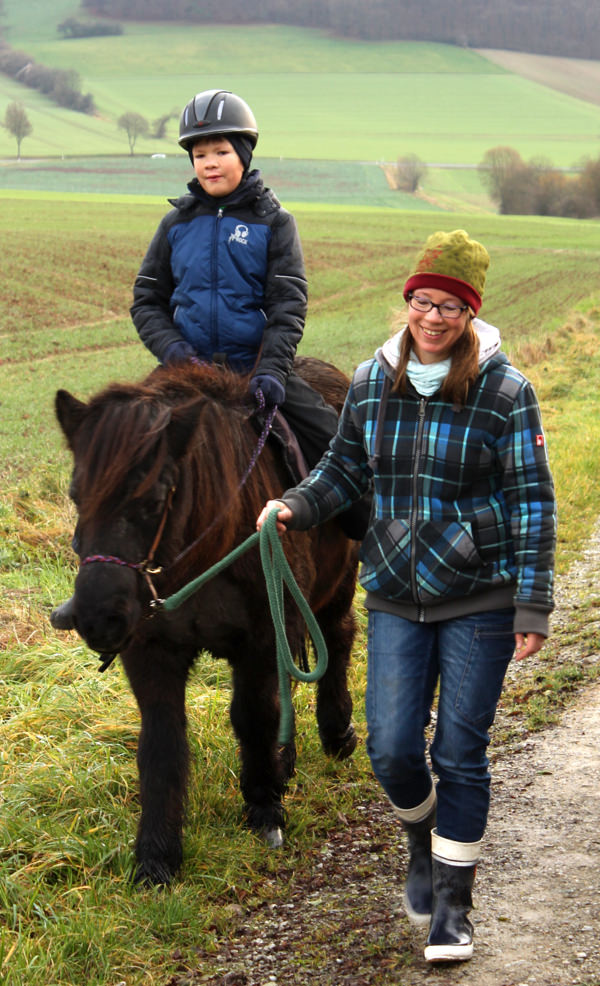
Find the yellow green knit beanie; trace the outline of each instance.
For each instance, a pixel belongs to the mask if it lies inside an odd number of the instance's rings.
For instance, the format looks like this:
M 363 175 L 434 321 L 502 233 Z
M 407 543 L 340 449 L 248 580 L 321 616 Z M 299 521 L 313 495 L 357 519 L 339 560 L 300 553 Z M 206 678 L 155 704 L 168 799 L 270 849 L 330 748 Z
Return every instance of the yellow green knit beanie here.
M 481 307 L 486 275 L 490 260 L 488 252 L 482 244 L 470 238 L 464 230 L 460 229 L 448 233 L 441 231 L 433 233 L 427 240 L 423 249 L 417 256 L 414 272 L 407 280 L 403 292 L 404 298 L 408 301 L 409 294 L 416 290 L 429 287 L 447 291 L 461 299 L 477 313 Z

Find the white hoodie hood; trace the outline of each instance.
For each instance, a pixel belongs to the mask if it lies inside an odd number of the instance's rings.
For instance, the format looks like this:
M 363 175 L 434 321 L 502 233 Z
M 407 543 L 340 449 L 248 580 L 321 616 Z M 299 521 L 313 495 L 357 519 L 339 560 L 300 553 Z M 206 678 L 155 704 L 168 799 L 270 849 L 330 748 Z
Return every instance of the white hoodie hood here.
M 472 323 L 479 339 L 479 366 L 501 349 L 501 342 L 500 333 L 497 327 L 476 317 Z M 407 327 L 405 326 L 383 344 L 380 351 L 385 359 L 394 370 L 398 366 L 400 344 Z

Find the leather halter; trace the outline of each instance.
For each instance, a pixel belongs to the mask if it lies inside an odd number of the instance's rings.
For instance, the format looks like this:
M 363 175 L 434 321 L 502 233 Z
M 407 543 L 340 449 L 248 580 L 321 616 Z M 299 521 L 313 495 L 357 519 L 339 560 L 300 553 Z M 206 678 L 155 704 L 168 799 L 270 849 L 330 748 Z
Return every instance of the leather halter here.
M 102 555 L 98 554 L 86 556 L 81 562 L 81 566 L 96 562 L 114 564 L 130 568 L 139 572 L 144 578 L 154 599 L 158 599 L 158 595 L 152 581 L 151 576 L 160 574 L 163 570 L 163 566 L 157 566 L 152 564 L 164 532 L 169 512 L 171 508 L 176 487 L 172 486 L 169 490 L 157 530 L 146 559 L 138 563 L 132 563 L 112 555 Z
M 138 563 L 129 562 L 116 556 L 95 554 L 85 557 L 81 562 L 81 566 L 93 563 L 108 563 L 130 568 L 140 573 L 144 578 L 150 590 L 152 597 L 150 605 L 152 610 L 156 609 L 159 597 L 150 576 L 161 574 L 164 570 L 162 566 L 151 566 L 161 540 L 176 489 L 174 485 L 169 491 L 158 528 L 146 559 Z M 264 426 L 256 447 L 247 468 L 238 485 L 236 494 L 242 489 L 254 468 L 263 449 L 270 431 L 277 406 L 273 406 L 268 412 L 265 419 Z M 218 514 L 200 536 L 174 559 L 172 567 L 190 554 L 228 509 L 227 505 L 222 512 Z M 259 390 L 261 399 L 259 410 L 265 410 L 264 398 Z

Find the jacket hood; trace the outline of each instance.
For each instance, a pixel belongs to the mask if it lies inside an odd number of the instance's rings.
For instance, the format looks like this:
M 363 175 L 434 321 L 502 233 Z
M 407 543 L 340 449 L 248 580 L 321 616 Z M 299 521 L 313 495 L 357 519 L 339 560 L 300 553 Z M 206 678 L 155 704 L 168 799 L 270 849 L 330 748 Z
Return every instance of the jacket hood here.
M 501 341 L 499 328 L 476 317 L 472 322 L 479 340 L 479 362 L 480 368 L 489 359 L 501 350 Z M 400 345 L 408 326 L 404 326 L 381 346 L 377 350 L 375 354 L 376 359 L 385 367 L 387 365 L 393 375 L 398 365 Z

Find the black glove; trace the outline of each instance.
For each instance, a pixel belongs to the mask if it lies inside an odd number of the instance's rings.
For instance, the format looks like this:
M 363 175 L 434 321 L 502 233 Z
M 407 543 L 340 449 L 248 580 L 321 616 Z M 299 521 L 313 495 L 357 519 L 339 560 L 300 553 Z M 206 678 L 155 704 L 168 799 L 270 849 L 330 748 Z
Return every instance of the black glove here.
M 266 374 L 259 374 L 252 378 L 249 385 L 250 394 L 255 395 L 258 390 L 262 391 L 266 406 L 270 407 L 283 404 L 285 397 L 285 389 L 282 383 L 273 376 Z
M 194 348 L 186 340 L 181 340 L 169 344 L 164 352 L 162 361 L 164 365 L 171 365 L 182 362 L 192 358 L 196 355 Z

